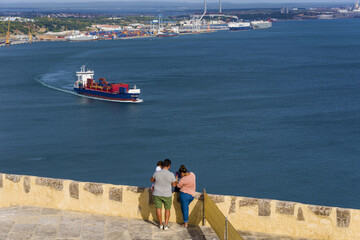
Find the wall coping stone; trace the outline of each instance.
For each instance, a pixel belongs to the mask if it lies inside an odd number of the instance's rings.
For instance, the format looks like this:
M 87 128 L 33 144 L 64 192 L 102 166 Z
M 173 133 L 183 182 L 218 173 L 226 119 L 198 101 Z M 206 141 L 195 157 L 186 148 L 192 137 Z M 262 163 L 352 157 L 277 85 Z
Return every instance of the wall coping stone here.
M 89 183 L 85 183 L 84 188 L 84 190 L 89 192 L 95 195 L 103 195 L 103 189 L 102 185 L 104 184 L 98 183 L 93 183 L 87 182 Z
M 21 175 L 7 174 L 6 175 L 6 179 L 7 179 L 15 183 L 18 183 L 20 180 L 22 176 Z
M 73 181 L 69 184 L 69 189 L 70 197 L 77 199 L 79 199 L 79 182 Z
M 337 217 L 337 227 L 345 227 L 345 228 L 349 227 L 350 224 L 351 214 L 349 209 L 342 208 L 338 208 L 336 209 Z
M 298 208 L 297 219 L 299 221 L 305 221 L 305 220 L 302 208 L 300 207 Z
M 271 214 L 271 200 L 267 199 L 259 199 L 258 202 L 258 216 L 270 216 Z
M 24 192 L 27 193 L 29 193 L 31 189 L 30 177 L 28 176 L 24 176 L 23 181 Z
M 295 202 L 281 201 L 277 201 L 276 204 L 276 212 L 281 214 L 290 215 L 294 215 L 295 209 Z
M 332 207 L 321 206 L 315 205 L 309 205 L 308 208 L 311 211 L 316 215 L 321 216 L 326 216 L 326 217 L 330 215 L 332 210 Z
M 143 192 L 147 189 L 149 188 L 142 187 L 132 186 L 128 186 L 127 189 L 129 191 L 131 191 L 135 193 L 139 193 Z
M 110 186 L 109 193 L 109 199 L 114 201 L 121 202 L 122 202 L 123 196 L 123 188 L 111 187 Z
M 36 177 L 36 184 L 38 185 L 51 187 L 58 191 L 62 191 L 63 189 L 63 181 L 65 180 L 59 179 L 50 178 Z
M 243 197 L 239 202 L 239 207 L 243 207 L 254 206 L 258 205 L 258 203 L 259 199 L 253 198 Z

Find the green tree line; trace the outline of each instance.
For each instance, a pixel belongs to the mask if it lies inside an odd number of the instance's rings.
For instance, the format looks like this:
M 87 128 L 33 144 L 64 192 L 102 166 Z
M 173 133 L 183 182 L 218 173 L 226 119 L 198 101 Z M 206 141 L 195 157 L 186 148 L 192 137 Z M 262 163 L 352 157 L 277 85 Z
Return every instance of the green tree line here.
M 30 25 L 30 29 L 34 29 L 35 26 L 34 23 L 28 23 L 16 21 L 12 22 L 10 22 L 10 33 L 21 32 L 21 33 L 25 33 L 27 34 L 29 30 L 29 27 Z M 0 35 L 6 35 L 6 34 L 8 30 L 8 21 L 4 22 L 5 21 L 1 21 L 0 24 Z
M 118 25 L 125 26 L 132 23 L 147 23 L 154 19 L 154 17 L 129 16 L 116 19 L 110 19 L 107 17 L 102 17 L 101 16 L 94 18 L 59 18 L 39 17 L 35 18 L 33 22 L 24 22 L 14 21 L 10 23 L 10 33 L 20 33 L 27 34 L 29 25 L 32 33 L 37 33 L 41 30 L 43 32 L 51 31 L 54 32 L 58 32 L 66 30 L 76 30 L 85 31 L 94 24 L 114 24 Z M 0 22 L 0 35 L 6 35 L 8 27 L 8 21 L 4 22 Z
M 85 30 L 92 25 L 91 21 L 87 20 L 88 19 L 70 18 L 50 18 L 45 17 L 41 18 L 35 18 L 35 24 L 38 28 L 42 28 L 47 30 L 46 31 L 58 32 L 63 31 L 66 29 L 71 30 Z

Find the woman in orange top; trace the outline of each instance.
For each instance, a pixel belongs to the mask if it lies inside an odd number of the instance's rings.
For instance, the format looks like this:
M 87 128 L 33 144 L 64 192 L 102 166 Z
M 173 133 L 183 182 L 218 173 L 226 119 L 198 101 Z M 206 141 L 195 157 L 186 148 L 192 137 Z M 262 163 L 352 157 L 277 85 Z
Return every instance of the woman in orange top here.
M 180 196 L 181 206 L 184 222 L 183 227 L 188 227 L 189 206 L 189 205 L 193 200 L 195 196 L 196 186 L 196 178 L 194 173 L 190 172 L 188 172 L 185 166 L 181 165 L 179 172 L 181 176 L 181 178 L 178 182 L 178 177 L 176 177 L 177 185 L 178 188 L 180 188 Z

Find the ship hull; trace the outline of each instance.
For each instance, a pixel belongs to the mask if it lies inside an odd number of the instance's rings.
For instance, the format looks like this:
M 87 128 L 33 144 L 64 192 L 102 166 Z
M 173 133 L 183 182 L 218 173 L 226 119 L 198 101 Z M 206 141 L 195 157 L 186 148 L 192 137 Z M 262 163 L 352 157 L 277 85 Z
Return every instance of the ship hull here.
M 78 41 L 94 41 L 98 39 L 90 38 L 81 38 L 75 39 L 77 38 L 73 38 L 71 39 L 67 39 L 67 41 L 77 42 Z
M 178 36 L 178 34 L 158 34 L 157 37 L 174 37 Z
M 124 94 L 116 93 L 103 92 L 101 91 L 91 90 L 83 88 L 74 88 L 74 91 L 79 94 L 82 95 L 95 99 L 104 100 L 106 101 L 119 102 L 139 103 L 143 101 L 143 100 L 133 96 L 132 94 L 122 93 Z
M 91 41 L 98 40 L 96 36 L 88 35 L 84 35 L 86 36 L 69 36 L 65 39 L 68 41 Z
M 248 30 L 251 28 L 247 26 L 248 27 L 229 27 L 230 31 L 235 31 Z

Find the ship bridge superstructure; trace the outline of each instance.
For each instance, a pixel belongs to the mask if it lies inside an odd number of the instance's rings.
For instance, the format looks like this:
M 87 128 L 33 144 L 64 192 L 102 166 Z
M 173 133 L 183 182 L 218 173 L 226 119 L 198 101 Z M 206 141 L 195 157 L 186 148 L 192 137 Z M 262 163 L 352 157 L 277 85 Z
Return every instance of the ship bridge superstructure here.
M 94 73 L 95 72 L 89 69 L 86 70 L 86 68 L 84 64 L 81 68 L 82 69 L 78 72 L 76 72 L 76 75 L 78 78 L 77 82 L 78 84 L 81 83 L 83 87 L 84 86 L 87 84 L 87 80 L 89 79 L 93 79 Z

